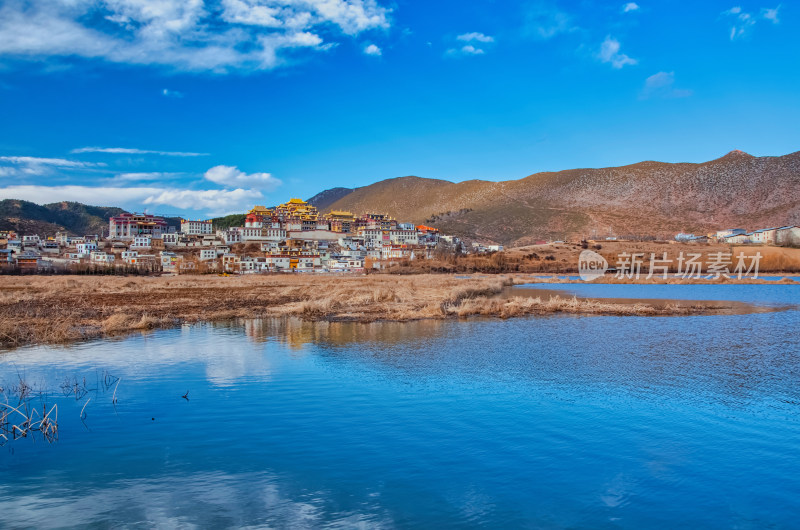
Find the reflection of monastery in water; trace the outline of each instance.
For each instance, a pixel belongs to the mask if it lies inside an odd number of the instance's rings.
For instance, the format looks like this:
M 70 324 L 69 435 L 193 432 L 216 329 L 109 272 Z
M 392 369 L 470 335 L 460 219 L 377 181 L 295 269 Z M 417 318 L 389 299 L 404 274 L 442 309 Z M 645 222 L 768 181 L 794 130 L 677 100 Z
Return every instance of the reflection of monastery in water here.
M 438 336 L 446 322 L 437 320 L 424 320 L 408 322 L 376 322 L 370 323 L 315 321 L 306 321 L 292 317 L 282 318 L 248 319 L 243 321 L 246 335 L 255 342 L 265 342 L 273 340 L 298 350 L 310 343 L 318 343 L 336 346 L 348 346 L 355 343 L 372 342 L 387 345 L 406 344 Z

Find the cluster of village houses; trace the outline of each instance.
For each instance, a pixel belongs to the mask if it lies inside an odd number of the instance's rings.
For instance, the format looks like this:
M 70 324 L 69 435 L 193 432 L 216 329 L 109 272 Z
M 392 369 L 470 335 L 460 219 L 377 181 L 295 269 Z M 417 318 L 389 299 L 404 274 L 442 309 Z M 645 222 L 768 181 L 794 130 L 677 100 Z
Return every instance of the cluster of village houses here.
M 677 234 L 675 238 L 677 242 L 705 243 L 714 242 L 728 244 L 748 244 L 792 246 L 800 245 L 800 227 L 791 225 L 780 227 L 765 228 L 749 232 L 741 228 L 736 228 L 721 230 L 705 235 L 698 235 L 683 233 Z
M 256 206 L 245 215 L 244 227 L 214 228 L 212 220 L 182 220 L 179 230 L 157 215 L 124 213 L 109 220 L 108 234 L 75 236 L 65 233 L 42 237 L 33 234 L 19 235 L 12 232 L 0 232 L 0 265 L 32 270 L 84 267 L 133 267 L 155 271 L 184 272 L 256 273 L 261 272 L 362 272 L 367 268 L 382 268 L 393 262 L 432 257 L 436 245 L 447 244 L 461 252 L 485 253 L 503 250 L 503 246 L 476 244 L 466 247 L 455 237 L 442 234 L 434 227 L 399 222 L 385 214 L 357 214 L 335 210 L 323 216 L 311 203 L 297 198 L 273 208 Z M 679 242 L 706 243 L 800 245 L 800 226 L 785 226 L 758 230 L 728 229 L 705 235 L 679 234 L 674 238 Z
M 336 211 L 323 215 L 311 204 L 298 198 L 273 208 L 256 206 L 246 214 L 244 226 L 215 229 L 211 220 L 182 220 L 179 232 L 161 216 L 125 213 L 110 219 L 108 234 L 81 236 L 58 233 L 53 238 L 0 232 L 0 261 L 25 269 L 87 265 L 111 267 L 125 265 L 171 272 L 212 271 L 230 273 L 284 272 L 363 272 L 365 267 L 380 268 L 390 262 L 431 256 L 436 246 L 443 242 L 460 246 L 457 238 L 441 234 L 436 228 L 399 222 L 383 214 L 366 214 L 357 216 L 350 212 Z M 472 250 L 479 252 L 503 250 L 501 246 L 477 246 Z

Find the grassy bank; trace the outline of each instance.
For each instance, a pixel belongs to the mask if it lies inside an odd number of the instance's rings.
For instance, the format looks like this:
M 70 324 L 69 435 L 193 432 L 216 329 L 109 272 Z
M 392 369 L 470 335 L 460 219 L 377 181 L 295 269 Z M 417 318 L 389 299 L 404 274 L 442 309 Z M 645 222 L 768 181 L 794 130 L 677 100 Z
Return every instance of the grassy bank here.
M 275 316 L 295 316 L 309 320 L 396 321 L 455 318 L 480 315 L 504 318 L 531 314 L 574 313 L 620 315 L 669 315 L 719 312 L 720 308 L 707 305 L 684 307 L 659 307 L 654 305 L 606 302 L 552 296 L 498 298 L 498 294 L 514 280 L 509 276 L 497 276 L 465 279 L 447 275 L 381 276 L 327 276 L 279 275 L 266 276 L 221 277 L 213 276 L 145 277 L 0 277 L 0 347 L 11 347 L 25 344 L 60 343 L 177 325 L 184 322 Z

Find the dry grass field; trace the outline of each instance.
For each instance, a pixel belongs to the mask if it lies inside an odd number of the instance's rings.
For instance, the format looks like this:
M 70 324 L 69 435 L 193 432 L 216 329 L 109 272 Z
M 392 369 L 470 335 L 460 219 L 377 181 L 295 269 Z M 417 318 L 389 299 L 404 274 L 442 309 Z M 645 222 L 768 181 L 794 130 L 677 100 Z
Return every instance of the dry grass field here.
M 577 274 L 580 253 L 585 249 L 580 243 L 573 243 L 552 243 L 511 248 L 492 254 L 473 254 L 465 256 L 440 256 L 427 260 L 421 259 L 396 263 L 383 271 L 393 274 L 447 273 L 467 274 L 478 273 L 535 274 Z M 670 272 L 677 272 L 679 255 L 700 254 L 702 263 L 708 263 L 716 253 L 731 254 L 732 270 L 740 253 L 747 257 L 746 261 L 749 265 L 749 257 L 760 253 L 759 272 L 764 273 L 800 273 L 800 249 L 750 245 L 744 246 L 735 246 L 720 244 L 693 244 L 672 242 L 598 241 L 588 241 L 586 250 L 592 250 L 603 256 L 611 266 L 617 265 L 623 253 L 643 255 L 639 259 L 647 266 L 652 253 L 658 260 L 665 254 L 672 261 Z
M 0 347 L 12 347 L 25 344 L 60 343 L 175 325 L 188 322 L 272 316 L 296 316 L 308 320 L 395 321 L 454 318 L 478 315 L 506 318 L 515 316 L 558 312 L 619 315 L 666 315 L 707 313 L 721 310 L 710 305 L 682 306 L 663 306 L 633 303 L 619 303 L 550 296 L 501 298 L 498 294 L 515 280 L 509 276 L 461 278 L 450 275 L 372 276 L 335 276 L 273 275 L 228 277 L 208 276 L 118 277 L 78 276 L 0 276 Z M 529 280 L 521 277 L 518 282 Z

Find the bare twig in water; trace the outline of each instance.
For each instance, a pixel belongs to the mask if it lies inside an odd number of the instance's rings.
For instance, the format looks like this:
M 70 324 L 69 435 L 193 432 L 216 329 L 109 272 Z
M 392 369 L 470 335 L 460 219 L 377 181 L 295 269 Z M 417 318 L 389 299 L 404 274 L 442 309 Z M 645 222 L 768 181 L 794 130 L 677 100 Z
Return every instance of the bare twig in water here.
M 117 378 L 116 386 L 115 387 L 112 397 L 112 404 L 116 404 L 117 402 L 116 394 L 118 386 L 121 381 L 121 378 Z
M 91 400 L 91 398 L 88 398 L 86 402 L 84 404 L 81 410 L 80 415 L 81 420 L 83 420 L 87 417 L 86 416 L 84 413 L 84 411 L 86 407 Z

